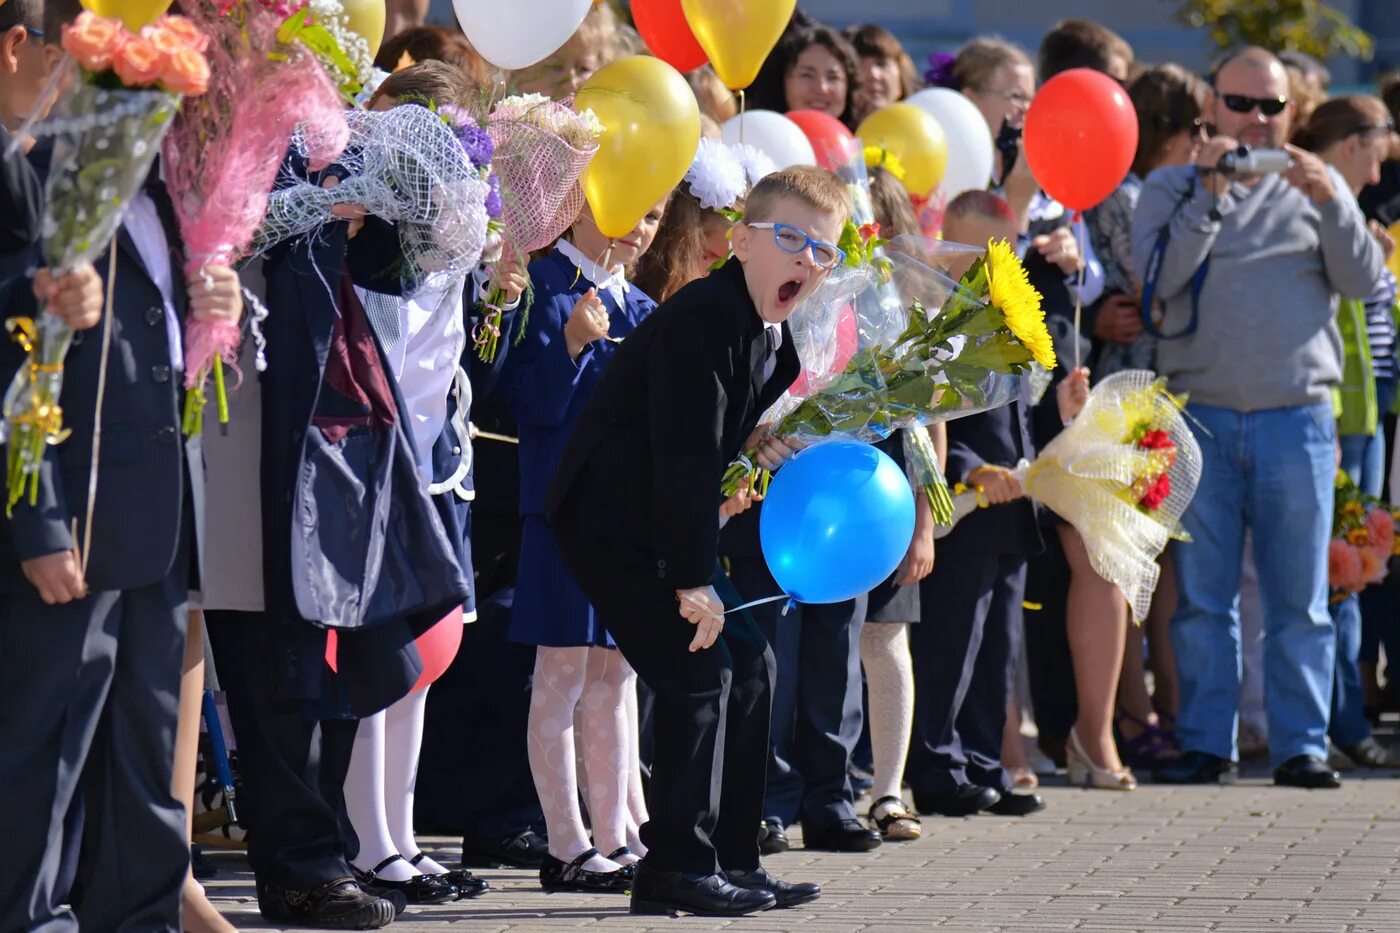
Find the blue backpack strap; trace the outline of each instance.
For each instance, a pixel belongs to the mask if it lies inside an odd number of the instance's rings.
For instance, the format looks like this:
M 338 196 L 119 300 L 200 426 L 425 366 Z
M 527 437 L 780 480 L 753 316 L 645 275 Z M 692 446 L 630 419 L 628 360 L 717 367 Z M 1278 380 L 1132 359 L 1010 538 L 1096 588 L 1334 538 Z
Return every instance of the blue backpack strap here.
M 1152 318 L 1152 309 L 1156 288 L 1170 235 L 1170 220 L 1159 232 L 1144 273 L 1141 301 L 1141 308 L 1144 330 L 1156 339 L 1163 340 L 1177 339 L 1194 334 L 1198 328 L 1199 310 L 1199 301 L 1209 267 L 1209 257 L 1194 271 L 1191 281 L 1191 313 L 1187 325 L 1176 333 L 1167 334 L 1159 330 Z M 1188 202 L 1194 193 L 1194 187 L 1180 199 L 1173 213 L 1173 217 Z

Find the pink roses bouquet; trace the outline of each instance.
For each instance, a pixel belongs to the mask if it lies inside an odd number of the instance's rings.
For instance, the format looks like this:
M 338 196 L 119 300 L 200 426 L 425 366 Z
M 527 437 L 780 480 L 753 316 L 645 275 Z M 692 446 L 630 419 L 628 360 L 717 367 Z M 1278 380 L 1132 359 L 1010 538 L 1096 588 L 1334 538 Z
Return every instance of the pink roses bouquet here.
M 1400 555 L 1400 542 L 1397 538 L 1396 524 L 1400 519 L 1400 511 L 1363 493 L 1345 472 L 1338 472 L 1336 480 L 1333 537 L 1329 545 L 1329 584 L 1334 594 L 1332 602 L 1338 602 L 1385 578 L 1390 557 Z

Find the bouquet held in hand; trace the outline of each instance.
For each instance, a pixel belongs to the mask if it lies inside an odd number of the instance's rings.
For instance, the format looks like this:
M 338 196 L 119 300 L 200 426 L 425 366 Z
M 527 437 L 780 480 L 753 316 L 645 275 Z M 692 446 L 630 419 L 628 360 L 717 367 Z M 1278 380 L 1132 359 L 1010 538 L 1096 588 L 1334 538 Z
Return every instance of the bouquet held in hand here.
M 119 21 L 84 12 L 63 29 L 62 46 L 72 60 L 61 66 L 73 71 L 51 116 L 34 131 L 54 138 L 51 167 L 47 178 L 42 250 L 45 264 L 59 273 L 95 259 L 111 245 L 129 203 L 139 193 L 183 95 L 203 94 L 211 76 L 202 50 L 207 39 L 187 18 L 166 15 L 133 34 Z M 27 493 L 34 504 L 45 446 L 64 440 L 61 404 L 64 362 L 74 332 L 55 316 L 41 313 L 36 319 L 11 318 L 6 325 L 29 355 L 4 396 L 4 437 L 7 447 L 8 511 Z

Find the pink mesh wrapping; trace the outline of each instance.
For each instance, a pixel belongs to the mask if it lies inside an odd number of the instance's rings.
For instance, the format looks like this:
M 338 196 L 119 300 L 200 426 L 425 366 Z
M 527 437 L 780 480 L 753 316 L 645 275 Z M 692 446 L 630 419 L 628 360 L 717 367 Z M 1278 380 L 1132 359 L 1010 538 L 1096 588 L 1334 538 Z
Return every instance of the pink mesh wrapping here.
M 210 86 L 205 96 L 187 100 L 162 148 L 164 173 L 189 257 L 185 271 L 190 277 L 209 264 L 229 265 L 244 255 L 267 209 L 268 197 L 296 126 L 304 126 L 314 162 L 329 163 L 342 151 L 350 136 L 339 94 L 316 59 L 302 48 L 281 45 L 275 37 L 283 17 L 255 0 L 241 3 L 227 16 L 206 0 L 182 3 L 182 8 L 209 37 Z M 216 355 L 231 364 L 236 360 L 240 333 L 237 326 L 208 324 L 191 318 L 186 323 L 186 386 L 193 389 L 203 381 Z
M 596 139 L 581 149 L 549 129 L 559 111 L 572 117 L 572 111 L 563 103 L 549 101 L 530 108 L 522 113 L 497 111 L 487 121 L 486 128 L 495 146 L 491 169 L 500 177 L 503 193 L 503 222 L 508 240 L 518 250 L 528 252 L 550 245 L 574 222 L 583 207 L 584 195 L 578 180 L 597 149 Z

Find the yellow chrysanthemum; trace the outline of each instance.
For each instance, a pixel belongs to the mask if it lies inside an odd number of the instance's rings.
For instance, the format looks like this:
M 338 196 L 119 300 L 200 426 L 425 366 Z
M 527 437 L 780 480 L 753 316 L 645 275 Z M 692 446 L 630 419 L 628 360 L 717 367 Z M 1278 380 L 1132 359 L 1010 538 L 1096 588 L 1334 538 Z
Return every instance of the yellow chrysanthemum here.
M 1360 519 L 1364 517 L 1365 513 L 1365 508 L 1360 502 L 1350 501 L 1343 505 L 1342 512 L 1343 517 L 1349 519 Z
M 863 151 L 867 168 L 882 167 L 902 183 L 906 179 L 906 170 L 901 161 L 891 152 L 883 146 L 866 146 Z
M 1370 543 L 1369 533 L 1364 529 L 1354 529 L 1347 534 L 1347 539 L 1350 544 L 1357 547 L 1367 547 Z
M 1056 364 L 1056 357 L 1052 341 L 1046 328 L 1041 295 L 1029 282 L 1025 268 L 1005 240 L 993 240 L 988 243 L 986 258 L 986 270 L 989 288 L 989 303 L 1004 315 L 1008 328 L 1019 341 L 1030 350 L 1035 360 L 1047 369 L 1053 370 Z

